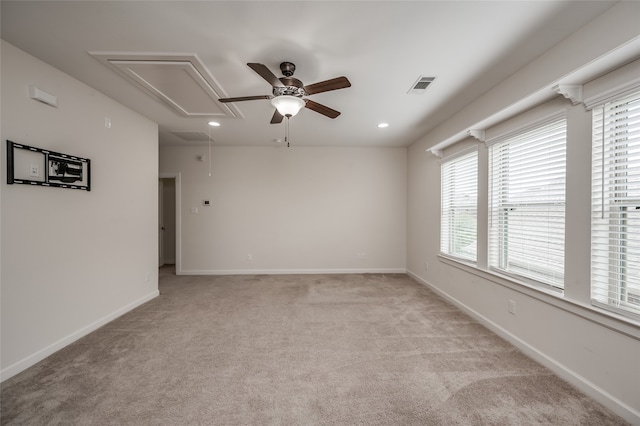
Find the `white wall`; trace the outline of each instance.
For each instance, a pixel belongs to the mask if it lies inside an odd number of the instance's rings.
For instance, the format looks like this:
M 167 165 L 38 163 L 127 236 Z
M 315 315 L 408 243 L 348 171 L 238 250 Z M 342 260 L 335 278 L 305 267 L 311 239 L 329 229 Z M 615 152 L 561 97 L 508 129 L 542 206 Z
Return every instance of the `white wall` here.
M 619 319 L 589 306 L 590 224 L 590 169 L 591 147 L 590 114 L 581 103 L 573 107 L 568 100 L 555 99 L 552 104 L 564 103 L 568 116 L 566 236 L 565 296 L 556 297 L 495 277 L 478 269 L 439 258 L 440 194 L 440 159 L 425 150 L 466 131 L 517 104 L 519 98 L 549 87 L 571 72 L 567 64 L 579 68 L 600 58 L 603 54 L 640 37 L 637 18 L 640 8 L 638 3 L 626 2 L 617 5 L 595 21 L 532 63 L 443 123 L 408 149 L 408 244 L 407 269 L 409 273 L 467 311 L 495 331 L 515 344 L 528 354 L 635 424 L 640 424 L 640 328 L 637 321 Z M 480 196 L 484 195 L 481 186 L 486 185 L 485 147 L 480 143 Z M 454 150 L 478 143 L 477 139 L 460 139 L 460 145 L 448 149 Z M 508 313 L 508 300 L 516 301 L 517 315 Z M 480 251 L 487 237 L 479 235 Z M 486 220 L 486 215 L 479 210 L 479 220 Z M 487 230 L 481 222 L 478 231 Z M 590 44 L 596 37 L 599 42 Z
M 158 294 L 157 246 L 158 173 L 157 125 L 63 73 L 30 56 L 7 43 L 1 42 L 1 131 L 2 145 L 1 290 L 1 373 L 3 381 L 108 321 Z M 87 158 L 92 161 L 91 191 L 6 184 L 5 139 L 20 143 Z M 28 98 L 28 87 L 30 83 L 58 97 L 59 107 L 54 108 Z M 112 128 L 105 128 L 105 116 L 111 118 Z
M 406 251 L 406 148 L 314 148 L 234 147 L 214 146 L 212 157 L 212 177 L 208 176 L 208 147 L 165 147 L 160 148 L 160 173 L 180 173 L 181 177 L 181 253 L 178 273 L 190 274 L 322 272 L 405 271 Z M 211 200 L 211 207 L 202 206 L 205 199 Z M 196 161 L 198 155 L 204 155 L 204 161 Z M 198 208 L 198 213 L 191 213 L 191 208 Z M 364 252 L 364 259 L 356 256 Z

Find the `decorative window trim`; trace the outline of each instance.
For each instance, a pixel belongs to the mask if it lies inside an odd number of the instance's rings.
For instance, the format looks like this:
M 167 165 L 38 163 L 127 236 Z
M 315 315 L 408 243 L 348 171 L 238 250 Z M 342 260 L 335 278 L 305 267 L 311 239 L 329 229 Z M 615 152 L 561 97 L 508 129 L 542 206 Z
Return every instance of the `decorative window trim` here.
M 640 90 L 640 76 L 634 81 L 632 81 L 626 84 L 618 86 L 584 100 L 584 103 L 587 110 L 592 110 L 616 99 L 624 96 L 625 94 L 634 92 Z
M 606 74 L 583 85 L 584 103 L 587 110 L 591 110 L 615 99 L 640 89 L 640 58 L 626 65 L 616 69 Z
M 515 127 L 504 133 L 489 138 L 484 142 L 487 148 L 497 143 L 502 142 L 520 134 L 531 131 L 560 119 L 567 119 L 567 112 L 564 108 L 560 111 L 556 110 L 545 115 L 518 127 Z
M 552 90 L 570 100 L 574 106 L 578 104 L 583 102 L 583 85 L 559 84 L 552 87 Z
M 441 158 L 440 163 L 441 165 L 455 159 L 471 153 L 479 151 L 477 146 L 471 146 L 460 150 L 460 151 L 453 153 L 452 153 Z

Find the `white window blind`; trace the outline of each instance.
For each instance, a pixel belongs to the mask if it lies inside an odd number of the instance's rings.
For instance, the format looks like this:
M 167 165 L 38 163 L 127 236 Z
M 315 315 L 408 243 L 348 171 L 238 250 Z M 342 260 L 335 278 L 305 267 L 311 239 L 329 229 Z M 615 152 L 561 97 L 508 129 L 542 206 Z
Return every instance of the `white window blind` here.
M 560 289 L 564 289 L 564 240 L 566 161 L 566 119 L 563 117 L 544 122 L 512 135 L 490 142 L 489 151 L 489 266 L 497 271 Z
M 612 308 L 620 313 L 631 313 L 640 314 L 640 92 L 635 92 L 593 109 L 592 209 L 591 262 L 591 296 L 594 304 L 601 304 L 608 308 Z
M 478 152 L 475 150 L 442 163 L 441 172 L 441 252 L 450 255 L 463 259 L 475 262 L 477 255 L 477 196 Z

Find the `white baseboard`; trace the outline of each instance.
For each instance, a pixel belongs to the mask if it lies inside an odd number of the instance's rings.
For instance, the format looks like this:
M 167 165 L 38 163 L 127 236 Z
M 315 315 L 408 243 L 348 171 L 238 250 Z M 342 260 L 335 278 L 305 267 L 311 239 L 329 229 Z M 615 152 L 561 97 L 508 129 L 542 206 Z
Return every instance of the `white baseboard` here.
M 159 295 L 159 291 L 155 290 L 149 294 L 111 313 L 69 335 L 25 358 L 11 365 L 0 371 L 0 382 L 2 382 L 34 365 L 49 356 L 104 325 L 152 299 Z
M 403 268 L 386 268 L 381 269 L 272 269 L 260 270 L 256 269 L 238 270 L 184 270 L 176 271 L 176 275 L 279 275 L 302 274 L 358 274 L 371 273 L 376 274 L 389 273 L 398 273 L 405 274 L 407 271 Z
M 407 270 L 407 274 L 442 297 L 470 315 L 493 332 L 518 348 L 526 355 L 552 371 L 564 380 L 573 385 L 592 398 L 608 408 L 632 424 L 640 424 L 640 412 L 626 404 L 588 380 L 527 343 L 484 316 L 417 275 L 411 271 Z

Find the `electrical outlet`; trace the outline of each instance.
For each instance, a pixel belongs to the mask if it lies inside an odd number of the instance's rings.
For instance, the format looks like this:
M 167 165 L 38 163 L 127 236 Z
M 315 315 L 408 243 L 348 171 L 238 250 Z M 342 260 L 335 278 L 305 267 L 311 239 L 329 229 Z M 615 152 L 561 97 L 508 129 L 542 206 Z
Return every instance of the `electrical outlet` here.
M 29 169 L 30 173 L 29 173 L 31 177 L 38 177 L 40 176 L 39 169 L 39 165 L 35 164 L 31 164 Z
M 426 272 L 427 271 L 429 270 L 429 262 L 427 261 L 425 261 L 424 267 Z
M 146 272 L 145 277 L 145 282 L 149 282 L 150 278 L 150 272 Z
M 251 261 L 253 260 L 253 256 L 252 253 L 248 253 L 247 256 L 247 261 Z
M 356 255 L 357 258 L 361 259 L 365 259 L 367 255 L 366 254 L 365 252 L 357 252 Z
M 508 310 L 510 314 L 515 315 L 516 315 L 516 302 L 513 300 L 509 300 L 509 306 Z

